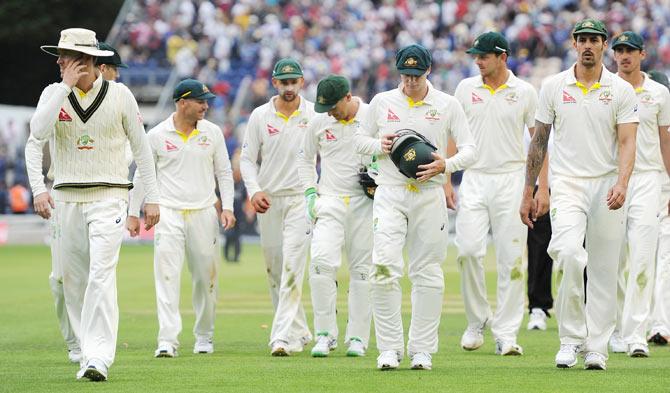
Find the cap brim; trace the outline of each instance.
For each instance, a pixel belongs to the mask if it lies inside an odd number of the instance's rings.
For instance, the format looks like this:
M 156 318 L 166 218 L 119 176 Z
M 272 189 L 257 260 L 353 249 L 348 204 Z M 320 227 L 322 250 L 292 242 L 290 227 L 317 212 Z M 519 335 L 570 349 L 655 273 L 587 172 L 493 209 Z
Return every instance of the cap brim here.
M 427 69 L 426 70 L 422 70 L 413 68 L 409 69 L 398 69 L 399 74 L 415 76 L 420 76 L 426 73 Z
M 335 107 L 336 106 L 336 102 L 335 104 L 322 104 L 316 103 L 315 102 L 314 107 L 315 112 L 320 113 L 325 113 L 329 111 Z
M 290 79 L 295 79 L 302 78 L 304 74 L 300 74 L 295 73 L 291 74 L 284 74 L 272 77 L 275 79 L 281 80 Z
M 206 92 L 206 93 L 199 95 L 201 96 L 193 97 L 184 97 L 187 98 L 191 98 L 201 100 L 207 100 L 211 99 L 216 98 L 216 95 L 215 95 L 210 92 Z
M 112 56 L 115 54 L 112 51 L 100 50 L 96 48 L 83 48 L 69 47 L 65 47 L 50 45 L 44 45 L 39 48 L 46 53 L 55 56 L 59 56 L 58 49 L 69 50 L 78 52 L 92 56 L 99 57 L 103 57 Z
M 639 50 L 643 50 L 643 48 L 638 47 L 640 46 L 635 45 L 630 42 L 626 41 L 622 42 L 618 42 L 613 45 L 612 46 L 613 51 L 616 47 L 621 46 L 625 46 L 623 45 Z
M 481 55 L 489 53 L 495 53 L 493 52 L 488 52 L 480 50 L 474 47 L 471 48 L 466 50 L 465 52 L 468 54 Z
M 590 28 L 586 28 L 578 31 L 573 32 L 573 37 L 582 34 L 592 34 L 604 36 L 606 38 L 607 38 L 607 34 L 601 31 L 594 29 Z

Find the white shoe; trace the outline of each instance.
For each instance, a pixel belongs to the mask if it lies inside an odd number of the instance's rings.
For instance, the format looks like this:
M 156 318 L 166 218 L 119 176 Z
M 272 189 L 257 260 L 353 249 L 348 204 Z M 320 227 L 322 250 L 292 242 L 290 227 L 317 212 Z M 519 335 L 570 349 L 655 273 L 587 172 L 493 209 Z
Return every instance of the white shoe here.
M 529 321 L 527 325 L 527 330 L 540 330 L 544 331 L 547 327 L 547 315 L 542 309 L 538 308 L 533 308 L 529 316 Z
M 74 348 L 68 350 L 68 358 L 71 363 L 80 363 L 82 359 L 82 353 L 80 348 Z
M 463 334 L 461 340 L 461 347 L 467 351 L 471 351 L 476 350 L 482 346 L 484 342 L 484 337 L 483 333 L 484 325 L 475 327 L 468 326 Z
M 584 363 L 584 369 L 589 370 L 606 370 L 606 357 L 598 352 L 589 352 L 585 354 Z
M 277 357 L 282 357 L 289 356 L 290 352 L 288 348 L 289 347 L 287 342 L 282 340 L 277 340 L 272 343 L 271 350 L 271 355 Z
M 571 344 L 561 344 L 560 348 L 556 355 L 555 360 L 556 366 L 559 368 L 571 368 L 577 364 L 577 355 L 581 349 L 581 345 Z
M 351 337 L 349 340 L 349 346 L 346 353 L 346 356 L 351 357 L 362 357 L 366 355 L 366 350 L 365 346 L 361 340 L 357 337 Z
M 327 357 L 331 351 L 337 348 L 337 340 L 331 336 L 327 333 L 318 333 L 317 336 L 316 342 L 314 346 L 311 351 L 311 357 Z
M 294 353 L 304 352 L 303 351 L 304 349 L 312 340 L 311 336 L 305 336 L 297 340 L 290 340 L 288 344 L 288 348 L 289 352 Z
M 101 382 L 107 380 L 108 374 L 108 370 L 104 363 L 96 359 L 92 359 L 76 373 L 76 378 L 79 380 L 83 378 L 86 378 L 94 382 Z
M 197 337 L 196 340 L 193 351 L 193 353 L 198 354 L 204 354 L 213 353 L 214 349 L 213 342 L 211 338 L 205 338 Z
M 631 344 L 628 348 L 628 354 L 630 357 L 634 357 L 645 358 L 649 357 L 649 350 L 647 345 L 645 344 Z
M 496 340 L 496 347 L 495 352 L 497 355 L 508 356 L 518 356 L 523 355 L 523 348 L 514 342 L 508 341 Z
M 418 352 L 411 355 L 411 369 L 418 370 L 432 370 L 432 358 L 430 354 L 426 352 Z
M 158 347 L 155 352 L 155 357 L 158 358 L 173 358 L 177 356 L 177 352 L 174 346 L 168 343 L 160 343 Z
M 610 338 L 609 343 L 609 347 L 611 352 L 616 353 L 626 353 L 628 348 L 627 347 L 622 338 L 619 334 L 618 332 L 614 332 Z
M 377 368 L 381 370 L 390 370 L 397 369 L 401 360 L 401 356 L 399 352 L 391 350 L 387 350 L 380 353 L 377 359 Z

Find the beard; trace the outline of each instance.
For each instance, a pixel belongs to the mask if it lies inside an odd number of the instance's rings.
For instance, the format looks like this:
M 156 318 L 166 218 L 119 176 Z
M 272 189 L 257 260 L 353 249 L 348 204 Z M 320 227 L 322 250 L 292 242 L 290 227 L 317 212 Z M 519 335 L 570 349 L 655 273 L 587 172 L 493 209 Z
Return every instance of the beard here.
M 297 94 L 296 92 L 283 92 L 279 94 L 282 99 L 283 100 L 287 102 L 291 102 L 296 99 L 298 95 Z

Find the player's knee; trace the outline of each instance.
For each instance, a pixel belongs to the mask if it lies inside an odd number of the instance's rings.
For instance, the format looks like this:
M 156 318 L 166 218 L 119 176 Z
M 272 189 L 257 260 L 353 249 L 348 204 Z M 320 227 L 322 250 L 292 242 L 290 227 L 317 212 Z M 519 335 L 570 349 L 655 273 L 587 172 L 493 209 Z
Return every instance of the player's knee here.
M 549 246 L 547 252 L 549 255 L 555 262 L 560 263 L 566 268 L 569 266 L 579 265 L 583 269 L 585 266 L 586 256 L 586 252 L 582 244 L 575 242 L 556 242 L 552 241 Z
M 482 249 L 481 245 L 476 242 L 465 240 L 466 241 L 459 240 L 457 243 L 458 255 L 458 259 L 464 259 L 468 260 L 471 259 L 484 258 L 486 249 Z
M 336 276 L 337 272 L 335 268 L 332 266 L 320 263 L 315 263 L 313 260 L 309 267 L 309 273 L 310 279 L 317 277 L 326 277 L 336 281 Z
M 409 278 L 412 283 L 412 285 L 439 289 L 444 287 L 444 278 L 441 266 L 437 263 L 433 263 L 422 267 L 421 269 L 414 270 L 410 269 Z

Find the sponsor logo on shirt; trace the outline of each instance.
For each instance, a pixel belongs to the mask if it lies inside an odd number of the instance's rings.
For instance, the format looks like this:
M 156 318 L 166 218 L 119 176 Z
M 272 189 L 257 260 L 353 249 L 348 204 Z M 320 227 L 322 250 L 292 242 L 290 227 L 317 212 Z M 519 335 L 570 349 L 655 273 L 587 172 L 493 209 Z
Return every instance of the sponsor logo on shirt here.
M 276 128 L 269 124 L 267 124 L 267 129 L 269 136 L 273 136 L 279 134 L 280 130 Z
M 506 95 L 504 98 L 509 104 L 517 103 L 519 98 L 517 93 L 515 92 L 511 92 L 507 94 Z
M 202 147 L 204 148 L 211 145 L 211 138 L 210 140 L 207 136 L 203 135 L 204 136 L 199 137 L 197 141 L 197 144 Z
M 400 118 L 389 108 L 387 114 L 387 122 L 400 122 Z
M 64 121 L 71 122 L 72 120 L 72 119 L 69 115 L 64 109 L 65 108 L 61 108 L 59 113 L 59 117 L 58 120 L 60 121 Z
M 576 103 L 576 99 L 564 90 L 563 89 L 562 96 L 562 101 L 564 104 L 569 103 Z
M 300 128 L 306 128 L 308 124 L 308 120 L 307 118 L 303 118 L 299 121 L 298 126 Z
M 608 90 L 606 91 L 604 91 L 600 94 L 599 99 L 603 104 L 607 105 L 612 101 L 613 97 L 612 93 Z
M 337 139 L 334 134 L 333 134 L 331 130 L 327 129 L 326 131 L 325 129 L 325 137 L 326 141 L 333 142 L 331 141 L 336 141 Z
M 170 141 L 166 139 L 165 142 L 165 146 L 167 151 L 169 152 L 173 151 L 177 151 L 178 149 L 178 147 Z
M 94 149 L 94 145 L 92 144 L 96 141 L 89 136 L 90 135 L 84 134 L 77 139 L 77 149 L 80 150 L 92 150 Z
M 471 94 L 471 103 L 474 104 L 478 104 L 483 103 L 483 99 L 475 93 L 473 91 Z
M 646 94 L 640 98 L 640 103 L 647 105 L 650 105 L 655 103 L 655 101 L 651 95 L 650 94 Z
M 429 109 L 425 114 L 425 119 L 431 121 L 436 121 L 440 120 L 440 115 L 437 109 Z

